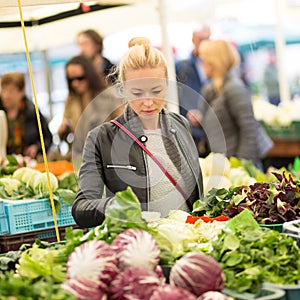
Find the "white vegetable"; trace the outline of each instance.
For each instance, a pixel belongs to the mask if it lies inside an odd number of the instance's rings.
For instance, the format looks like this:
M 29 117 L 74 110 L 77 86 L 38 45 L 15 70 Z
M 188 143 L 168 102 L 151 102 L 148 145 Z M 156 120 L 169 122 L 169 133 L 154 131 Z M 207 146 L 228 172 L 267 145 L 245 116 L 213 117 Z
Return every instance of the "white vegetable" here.
M 197 300 L 196 296 L 194 295 L 188 291 L 177 287 L 166 284 L 166 285 L 158 287 L 154 292 L 151 297 L 150 300 Z
M 48 184 L 47 173 L 45 172 L 35 177 L 35 178 L 32 186 L 36 194 L 41 193 L 47 192 L 49 191 Z M 56 191 L 58 188 L 58 180 L 56 176 L 53 173 L 49 172 L 50 182 L 50 186 L 51 184 L 52 191 Z
M 160 284 L 160 280 L 154 271 L 144 268 L 128 268 L 117 275 L 113 281 L 111 282 L 109 295 L 111 300 L 123 300 L 127 299 L 138 300 L 149 300 L 154 291 Z
M 0 178 L 0 184 L 2 184 L 3 185 L 6 192 L 11 196 L 13 192 L 14 191 L 18 190 L 18 189 L 21 184 L 22 183 L 18 180 L 13 178 L 6 177 L 2 177 L 4 178 Z
M 73 252 L 69 255 L 67 265 L 67 277 L 70 279 L 85 279 L 97 282 L 99 286 L 104 290 L 106 290 L 108 284 L 109 284 L 119 271 L 117 267 L 117 259 L 116 254 L 112 247 L 103 241 L 93 240 L 94 241 L 89 241 L 75 248 Z
M 224 154 L 220 153 L 215 153 L 211 152 L 205 159 L 201 160 L 199 160 L 203 175 L 206 176 L 215 175 L 228 176 L 230 169 L 230 162 L 228 159 Z
M 104 292 L 99 286 L 98 282 L 93 281 L 85 278 L 81 279 L 80 278 L 76 279 L 70 279 L 65 282 L 61 285 L 62 288 L 75 296 L 77 300 L 103 300 L 107 299 L 107 295 Z
M 235 168 L 232 168 L 230 171 L 229 178 L 232 184 L 232 186 L 237 187 L 237 186 L 246 185 L 248 186 L 254 184 L 256 181 L 256 179 L 252 177 L 250 177 L 243 167 L 239 167 Z
M 170 274 L 170 284 L 185 289 L 189 291 L 198 297 L 199 296 L 208 291 L 221 291 L 224 286 L 224 279 L 225 277 L 222 268 L 214 258 L 208 255 L 201 252 L 189 252 L 179 259 L 172 268 Z
M 36 176 L 42 174 L 41 172 L 28 167 L 22 167 L 18 169 L 13 173 L 12 177 L 20 181 L 25 182 L 27 186 L 31 186 L 33 189 L 33 183 Z
M 113 249 L 116 251 L 119 262 L 118 266 L 121 269 L 125 269 L 131 267 L 140 267 L 147 268 L 152 270 L 158 265 L 160 258 L 160 250 L 156 241 L 154 237 L 146 231 L 138 229 L 127 229 L 118 235 L 114 240 L 112 244 Z
M 227 177 L 219 175 L 210 175 L 212 176 L 204 177 L 203 178 L 203 191 L 204 195 L 207 195 L 210 190 L 214 188 L 220 189 L 221 188 L 225 188 L 227 189 L 232 186 L 232 184 L 230 180 Z
M 199 297 L 198 300 L 233 300 L 232 298 L 226 295 L 216 291 L 210 291 L 206 292 Z

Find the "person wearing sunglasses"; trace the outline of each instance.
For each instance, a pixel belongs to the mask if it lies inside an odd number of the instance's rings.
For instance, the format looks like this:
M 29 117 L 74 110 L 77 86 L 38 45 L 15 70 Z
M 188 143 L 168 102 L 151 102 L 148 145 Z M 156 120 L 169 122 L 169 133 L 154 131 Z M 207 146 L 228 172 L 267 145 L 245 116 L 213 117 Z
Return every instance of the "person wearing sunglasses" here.
M 58 134 L 61 140 L 65 140 L 70 146 L 74 147 L 74 133 L 79 120 L 81 119 L 80 126 L 80 139 L 78 134 L 76 145 L 78 154 L 81 152 L 87 132 L 93 127 L 119 115 L 122 111 L 123 100 L 119 97 L 115 97 L 109 93 L 102 93 L 108 86 L 104 78 L 100 76 L 90 60 L 83 55 L 79 55 L 72 58 L 68 61 L 65 68 L 68 87 L 69 92 L 65 104 L 63 120 L 58 130 Z M 85 110 L 92 101 L 93 103 L 83 121 L 81 118 Z M 70 150 L 68 154 L 72 154 Z M 97 99 L 97 101 L 92 100 Z
M 177 209 L 185 211 L 191 211 L 194 202 L 202 195 L 203 185 L 197 150 L 191 134 L 191 126 L 185 117 L 167 110 L 168 94 L 168 88 L 172 83 L 169 79 L 167 62 L 161 51 L 151 46 L 148 38 L 132 38 L 129 44 L 129 49 L 119 64 L 119 85 L 126 101 L 124 112 L 116 119 L 99 125 L 88 133 L 83 152 L 79 175 L 79 188 L 72 209 L 74 219 L 78 225 L 84 228 L 94 227 L 102 223 L 105 217 L 105 210 L 110 204 L 117 192 L 125 190 L 129 185 L 141 203 L 142 211 L 159 212 L 163 218 L 167 216 L 171 210 Z

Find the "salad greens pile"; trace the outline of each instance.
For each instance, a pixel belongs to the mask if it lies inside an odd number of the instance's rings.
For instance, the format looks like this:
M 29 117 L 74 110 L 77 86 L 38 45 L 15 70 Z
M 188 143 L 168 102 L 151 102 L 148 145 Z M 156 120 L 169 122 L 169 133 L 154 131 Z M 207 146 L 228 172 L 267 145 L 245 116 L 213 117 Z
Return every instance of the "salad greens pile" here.
M 241 293 L 245 292 L 256 293 L 263 282 L 268 282 L 276 284 L 300 284 L 300 259 L 299 261 L 300 250 L 294 240 L 289 235 L 272 230 L 262 230 L 253 219 L 253 222 L 242 222 L 238 219 L 243 217 L 240 213 L 236 218 L 233 230 L 227 229 L 222 231 L 217 240 L 212 243 L 213 249 L 210 254 L 220 263 L 224 271 L 226 278 L 225 287 Z M 252 218 L 250 212 L 248 218 Z

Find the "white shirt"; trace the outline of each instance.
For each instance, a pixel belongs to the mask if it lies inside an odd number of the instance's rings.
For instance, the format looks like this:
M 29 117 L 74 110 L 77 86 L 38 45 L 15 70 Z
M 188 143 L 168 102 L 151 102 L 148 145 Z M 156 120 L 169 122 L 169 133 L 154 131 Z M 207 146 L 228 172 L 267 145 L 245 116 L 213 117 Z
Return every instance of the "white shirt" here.
M 162 217 L 166 217 L 170 210 L 177 209 L 188 211 L 188 208 L 183 197 L 182 196 L 163 172 L 155 162 L 151 158 L 148 154 L 147 159 L 148 169 L 150 177 L 150 196 L 149 211 L 157 211 L 161 212 Z M 162 134 L 160 128 L 155 130 L 145 130 L 144 132 L 148 139 L 145 144 L 146 146 L 178 183 L 182 186 L 183 182 L 180 174 L 170 159 L 166 151 L 163 143 Z

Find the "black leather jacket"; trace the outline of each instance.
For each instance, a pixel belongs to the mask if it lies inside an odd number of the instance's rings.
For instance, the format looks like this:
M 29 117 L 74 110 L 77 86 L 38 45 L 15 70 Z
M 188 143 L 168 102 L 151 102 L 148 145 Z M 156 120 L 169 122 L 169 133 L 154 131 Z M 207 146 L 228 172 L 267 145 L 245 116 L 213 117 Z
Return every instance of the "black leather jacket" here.
M 147 210 L 147 205 L 150 193 L 149 188 L 149 176 L 147 168 L 146 153 L 130 138 L 114 124 L 110 123 L 104 123 L 89 132 L 86 141 L 83 154 L 83 158 L 79 174 L 79 189 L 72 210 L 73 217 L 78 225 L 82 227 L 93 227 L 101 224 L 105 217 L 105 210 L 106 206 L 111 200 L 116 192 L 125 190 L 129 185 L 140 201 L 143 210 Z M 190 126 L 187 120 L 180 115 L 163 110 L 160 116 L 160 121 L 162 128 L 162 132 L 165 137 L 174 139 L 178 142 L 165 144 L 166 150 L 172 161 L 178 161 L 179 152 L 182 152 L 183 162 L 178 162 L 185 164 L 191 176 L 185 179 L 191 187 L 187 201 L 189 208 L 202 194 L 202 176 L 199 163 L 198 153 L 190 133 Z M 143 130 L 139 119 L 128 106 L 126 112 L 116 119 L 133 133 L 137 137 L 143 136 Z M 174 149 L 175 145 L 180 146 Z M 105 197 L 103 194 L 105 190 Z

